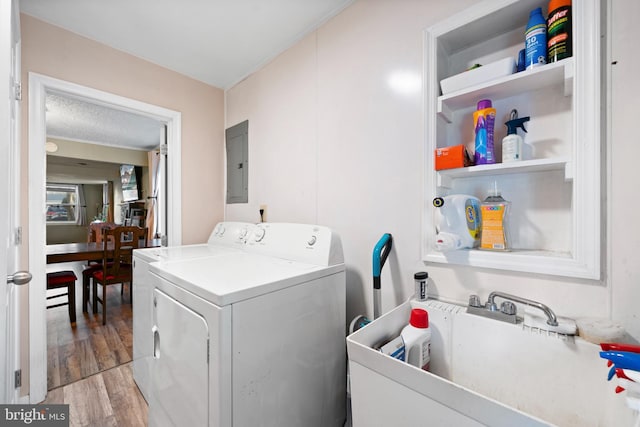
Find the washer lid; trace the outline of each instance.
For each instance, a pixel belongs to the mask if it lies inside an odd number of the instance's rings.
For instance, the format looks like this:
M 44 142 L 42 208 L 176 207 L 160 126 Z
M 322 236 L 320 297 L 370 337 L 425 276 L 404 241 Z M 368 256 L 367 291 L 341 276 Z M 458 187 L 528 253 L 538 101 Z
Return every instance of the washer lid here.
M 213 257 L 192 259 L 179 261 L 163 261 L 151 264 L 150 269 L 153 273 L 219 306 L 226 305 L 322 277 L 344 271 L 344 263 L 327 267 L 254 254 L 237 253 Z
M 134 255 L 149 262 L 160 261 L 181 260 L 195 258 L 209 257 L 241 252 L 241 249 L 210 244 L 198 244 L 192 245 L 166 247 L 144 248 L 134 250 Z

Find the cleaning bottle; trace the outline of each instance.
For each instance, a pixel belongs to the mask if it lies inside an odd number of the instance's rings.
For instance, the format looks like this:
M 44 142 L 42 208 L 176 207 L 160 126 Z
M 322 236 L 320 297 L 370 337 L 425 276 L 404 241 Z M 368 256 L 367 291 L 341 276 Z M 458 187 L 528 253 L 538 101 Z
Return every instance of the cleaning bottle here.
M 571 8 L 571 0 L 550 0 L 548 8 L 549 12 L 547 23 L 547 41 L 548 51 L 547 55 L 549 63 L 557 61 L 572 56 L 572 31 Z
M 424 370 L 429 370 L 430 356 L 430 351 L 431 331 L 429 327 L 428 311 L 421 309 L 415 308 L 411 310 L 410 323 L 403 328 L 401 334 L 405 347 L 405 362 Z
M 525 30 L 526 68 L 530 69 L 546 63 L 547 55 L 547 40 L 546 35 L 547 27 L 547 23 L 542 14 L 541 8 L 537 8 L 530 12 L 530 16 Z
M 510 251 L 510 242 L 507 223 L 510 210 L 511 203 L 502 197 L 495 182 L 493 190 L 490 194 L 481 204 L 480 208 L 481 216 L 481 236 L 480 249 L 486 250 L 503 251 Z
M 487 164 L 491 164 L 495 163 L 494 143 L 494 129 L 496 109 L 492 107 L 491 99 L 482 99 L 477 104 L 477 109 L 473 114 L 473 118 L 475 134 L 475 153 L 474 155 L 475 165 Z
M 502 141 L 502 162 L 504 163 L 523 160 L 522 149 L 523 138 L 517 134 L 517 129 L 520 128 L 525 132 L 527 132 L 523 124 L 531 119 L 528 117 L 518 118 L 518 113 L 516 109 L 511 111 L 510 118 L 505 124 L 507 127 L 507 136 L 504 137 Z

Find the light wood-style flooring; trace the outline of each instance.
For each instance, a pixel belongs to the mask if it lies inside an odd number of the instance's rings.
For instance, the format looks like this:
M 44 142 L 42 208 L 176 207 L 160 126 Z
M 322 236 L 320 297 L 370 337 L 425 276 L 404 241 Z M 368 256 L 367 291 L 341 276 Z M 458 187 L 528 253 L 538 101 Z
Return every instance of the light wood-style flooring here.
M 131 362 L 129 362 L 67 385 L 49 391 L 43 404 L 69 404 L 69 410 L 70 426 L 82 426 L 95 427 L 112 426 L 116 427 L 129 426 L 147 426 L 148 406 L 133 379 L 131 367 Z
M 64 403 L 70 405 L 71 426 L 145 426 L 147 418 L 147 405 L 132 377 L 131 365 L 133 349 L 132 308 L 127 285 L 123 297 L 120 293 L 120 284 L 107 287 L 107 324 L 102 326 L 102 308 L 99 304 L 98 313 L 93 313 L 90 306 L 87 313 L 83 313 L 81 305 L 82 297 L 81 283 L 83 263 L 49 264 L 47 271 L 73 269 L 79 279 L 76 283 L 76 323 L 70 323 L 67 306 L 47 309 L 47 374 L 48 392 L 45 403 Z

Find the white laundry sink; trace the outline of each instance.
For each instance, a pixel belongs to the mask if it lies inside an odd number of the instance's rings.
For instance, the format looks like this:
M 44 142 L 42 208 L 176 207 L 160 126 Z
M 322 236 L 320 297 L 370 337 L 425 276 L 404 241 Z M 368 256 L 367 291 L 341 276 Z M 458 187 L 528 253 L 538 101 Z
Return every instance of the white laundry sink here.
M 616 383 L 607 381 L 608 368 L 605 361 L 599 357 L 599 347 L 576 337 L 568 337 L 468 314 L 465 307 L 431 300 L 426 302 L 411 301 L 403 304 L 346 338 L 349 360 L 353 426 L 506 426 L 631 426 L 635 415 L 626 405 L 624 397 L 614 393 Z M 432 332 L 430 372 L 426 372 L 376 351 L 372 347 L 384 340 L 395 337 L 408 321 L 411 308 L 423 308 L 428 311 Z

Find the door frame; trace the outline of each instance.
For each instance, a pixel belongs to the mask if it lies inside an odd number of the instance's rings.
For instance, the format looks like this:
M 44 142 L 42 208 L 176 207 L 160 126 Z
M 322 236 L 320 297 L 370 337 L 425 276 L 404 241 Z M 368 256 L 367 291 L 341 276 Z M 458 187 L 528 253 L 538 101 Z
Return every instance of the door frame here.
M 29 291 L 29 394 L 31 403 L 38 403 L 45 399 L 47 391 L 46 287 L 46 252 L 46 219 L 44 213 L 46 190 L 46 155 L 45 148 L 46 136 L 45 103 L 46 95 L 51 92 L 80 98 L 99 105 L 149 117 L 167 124 L 167 147 L 168 151 L 167 174 L 168 207 L 167 232 L 169 245 L 180 245 L 182 240 L 181 213 L 181 113 L 161 107 L 36 73 L 29 72 L 29 115 L 28 157 L 29 182 L 28 201 L 29 244 L 28 257 L 30 270 L 33 276 Z

